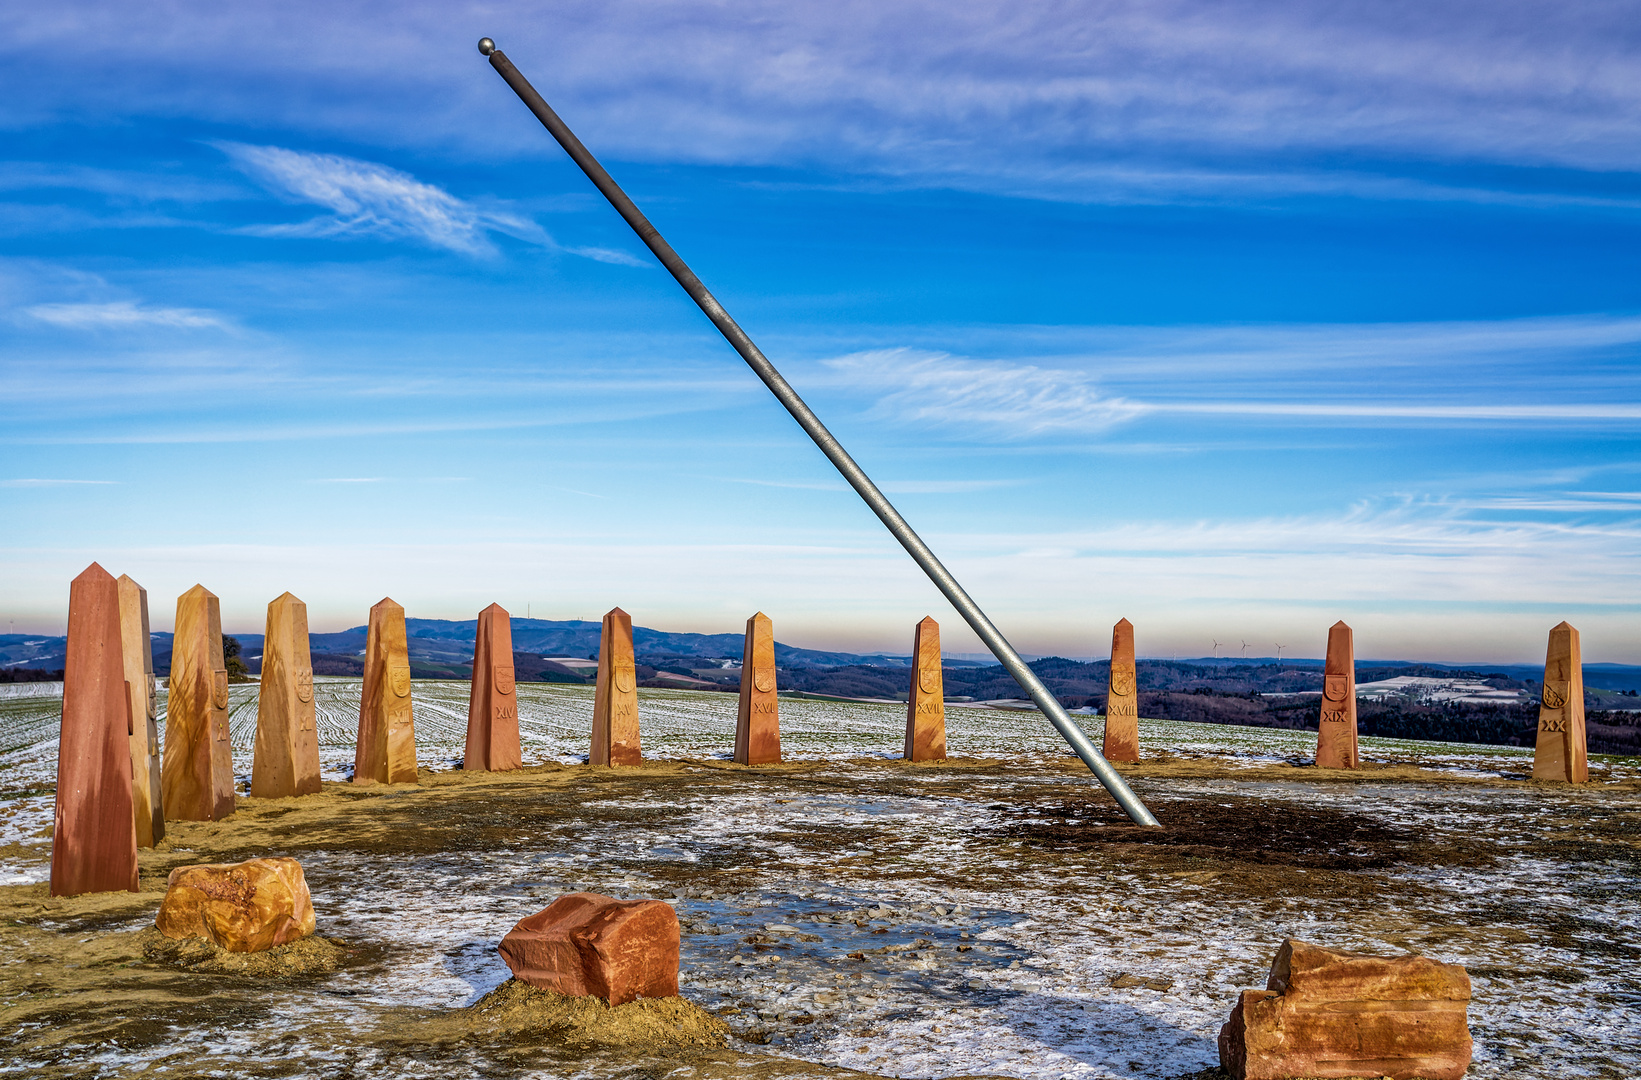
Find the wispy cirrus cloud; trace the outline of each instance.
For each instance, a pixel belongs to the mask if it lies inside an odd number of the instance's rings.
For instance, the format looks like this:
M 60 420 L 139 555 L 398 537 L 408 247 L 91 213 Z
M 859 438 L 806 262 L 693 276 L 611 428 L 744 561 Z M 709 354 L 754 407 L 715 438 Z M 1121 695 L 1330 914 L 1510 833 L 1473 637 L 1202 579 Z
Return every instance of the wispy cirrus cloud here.
M 281 197 L 326 208 L 332 213 L 297 223 L 254 225 L 237 230 L 246 234 L 273 237 L 344 238 L 369 236 L 407 240 L 469 256 L 486 257 L 498 254 L 490 234 L 506 235 L 539 247 L 612 264 L 646 267 L 650 264 L 623 252 L 603 247 L 561 245 L 534 220 L 508 211 L 480 206 L 389 166 L 344 156 L 230 142 L 215 143 L 241 171 Z
M 118 484 L 118 481 L 106 480 L 47 478 L 18 478 L 0 480 L 0 487 L 11 488 L 34 488 L 72 486 L 101 486 Z
M 1090 375 L 998 361 L 982 361 L 908 349 L 869 350 L 825 361 L 826 366 L 852 386 L 882 393 L 873 412 L 904 420 L 952 425 L 981 425 L 1025 436 L 1064 429 L 1100 430 L 1137 416 L 1143 410 L 1125 399 L 1102 395 Z
M 22 309 L 24 314 L 36 320 L 60 327 L 91 330 L 102 329 L 127 329 L 147 326 L 186 329 L 231 329 L 230 324 L 221 316 L 210 312 L 185 308 L 149 306 L 130 301 L 115 301 L 103 303 L 50 303 L 33 305 Z

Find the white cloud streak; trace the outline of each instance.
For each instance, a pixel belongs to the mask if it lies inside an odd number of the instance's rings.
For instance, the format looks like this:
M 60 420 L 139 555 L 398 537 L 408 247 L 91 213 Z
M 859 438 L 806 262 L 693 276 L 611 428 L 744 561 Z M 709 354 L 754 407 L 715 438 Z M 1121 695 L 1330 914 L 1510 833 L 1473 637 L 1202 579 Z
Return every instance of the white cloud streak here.
M 185 329 L 230 329 L 230 324 L 219 315 L 194 309 L 144 306 L 129 300 L 101 303 L 52 303 L 32 305 L 23 309 L 23 313 L 36 320 L 60 327 L 85 330 L 116 329 L 129 329 L 146 326 Z

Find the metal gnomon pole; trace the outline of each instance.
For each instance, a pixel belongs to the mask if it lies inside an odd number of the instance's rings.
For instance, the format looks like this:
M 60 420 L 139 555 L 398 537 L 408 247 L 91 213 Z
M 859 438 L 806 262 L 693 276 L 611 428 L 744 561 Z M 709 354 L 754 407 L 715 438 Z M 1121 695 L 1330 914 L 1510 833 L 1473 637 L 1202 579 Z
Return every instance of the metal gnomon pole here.
M 912 557 L 1135 823 L 1157 827 L 1157 820 L 1119 774 L 1101 754 L 1007 640 L 790 385 L 556 113 L 489 37 L 480 40 L 478 49 L 683 288 Z

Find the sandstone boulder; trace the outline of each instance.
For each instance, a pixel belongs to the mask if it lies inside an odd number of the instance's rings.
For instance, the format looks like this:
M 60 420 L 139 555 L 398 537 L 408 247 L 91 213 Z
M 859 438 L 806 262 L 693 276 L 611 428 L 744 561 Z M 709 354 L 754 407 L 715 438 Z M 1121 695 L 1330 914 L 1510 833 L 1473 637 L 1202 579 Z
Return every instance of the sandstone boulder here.
M 594 996 L 606 999 L 612 1007 L 643 997 L 677 996 L 681 929 L 673 907 L 658 900 L 618 900 L 591 892 L 577 892 L 561 897 L 544 910 L 522 920 L 503 938 L 498 950 L 516 978 L 531 985 L 569 996 Z
M 1389 1077 L 1398 1080 L 1459 1080 L 1469 1067 L 1472 1051 L 1466 1013 L 1471 987 L 1465 968 L 1418 956 L 1382 957 L 1347 954 L 1289 939 L 1279 949 L 1265 991 L 1245 991 L 1218 1037 L 1221 1065 L 1236 1080 L 1287 1080 L 1293 1078 Z
M 300 862 L 289 858 L 259 858 L 236 864 L 210 864 L 181 867 L 170 872 L 167 891 L 155 921 L 160 932 L 170 938 L 203 938 L 231 952 L 259 952 L 303 938 L 315 931 L 315 914 Z

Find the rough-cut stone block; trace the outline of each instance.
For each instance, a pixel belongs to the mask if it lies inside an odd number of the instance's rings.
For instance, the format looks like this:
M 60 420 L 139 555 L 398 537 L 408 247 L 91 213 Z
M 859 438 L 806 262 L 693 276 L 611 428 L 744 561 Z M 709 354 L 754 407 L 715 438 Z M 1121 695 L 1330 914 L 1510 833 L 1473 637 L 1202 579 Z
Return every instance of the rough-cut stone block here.
M 1290 939 L 1279 949 L 1265 991 L 1245 991 L 1219 1035 L 1220 1064 L 1236 1080 L 1286 1080 L 1293 1078 L 1389 1077 L 1398 1080 L 1457 1080 L 1465 1074 L 1473 1052 L 1466 1014 L 1471 988 L 1465 968 L 1417 956 L 1381 957 L 1346 954 Z
M 636 668 L 631 617 L 618 606 L 603 617 L 597 677 L 589 763 L 595 765 L 639 765 L 642 761 L 636 687 Z
M 943 760 L 947 758 L 942 665 L 938 623 L 931 617 L 925 617 L 915 627 L 912 657 L 912 667 L 903 758 L 910 761 Z
M 168 890 L 154 922 L 161 933 L 172 939 L 202 937 L 231 952 L 259 952 L 300 939 L 314 932 L 315 916 L 302 868 L 296 859 L 282 858 L 256 858 L 237 864 L 206 864 L 180 867 L 169 873 Z
M 228 718 L 229 688 L 223 653 L 219 600 L 198 584 L 178 598 L 169 686 L 162 770 L 163 806 L 168 818 L 186 820 L 217 820 L 233 814 L 235 793 Z
M 657 900 L 618 900 L 591 892 L 578 892 L 561 897 L 547 908 L 520 921 L 503 939 L 498 950 L 518 980 L 569 996 L 599 996 L 615 1007 L 641 997 L 669 997 L 677 995 L 681 929 L 672 906 Z
M 1353 631 L 1343 620 L 1330 627 L 1326 652 L 1323 692 L 1320 710 L 1316 763 L 1319 768 L 1359 769 L 1357 706 L 1354 678 Z
M 463 769 L 479 771 L 508 771 L 520 768 L 522 763 L 514 666 L 509 612 L 493 603 L 479 614 L 476 625 L 475 647 L 470 687 L 470 701 Z
M 51 861 L 50 893 L 55 897 L 116 890 L 138 890 L 136 830 L 133 817 L 130 738 L 132 700 L 125 677 L 118 584 L 95 562 L 71 582 Z
M 404 608 L 386 597 L 370 610 L 359 728 L 356 746 L 354 783 L 418 783 L 410 675 Z
M 1125 618 L 1116 623 L 1113 630 L 1102 754 L 1109 761 L 1134 763 L 1140 761 L 1137 722 L 1138 713 L 1135 654 L 1132 624 Z
M 734 761 L 743 764 L 763 764 L 781 761 L 777 682 L 772 625 L 768 617 L 759 611 L 748 620 L 745 631 Z
M 253 798 L 294 797 L 318 792 L 321 786 L 313 682 L 306 606 L 288 591 L 267 605 L 251 788 Z
M 124 678 L 129 685 L 132 701 L 129 739 L 133 773 L 132 796 L 133 812 L 138 847 L 152 847 L 164 837 L 160 748 L 156 718 L 156 685 L 153 669 L 149 615 L 146 591 L 126 574 L 118 580 Z
M 1584 782 L 1588 780 L 1587 741 L 1579 632 L 1564 621 L 1550 630 L 1534 758 L 1533 779 Z

